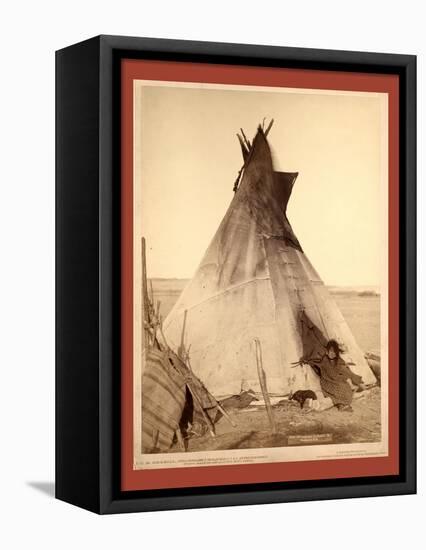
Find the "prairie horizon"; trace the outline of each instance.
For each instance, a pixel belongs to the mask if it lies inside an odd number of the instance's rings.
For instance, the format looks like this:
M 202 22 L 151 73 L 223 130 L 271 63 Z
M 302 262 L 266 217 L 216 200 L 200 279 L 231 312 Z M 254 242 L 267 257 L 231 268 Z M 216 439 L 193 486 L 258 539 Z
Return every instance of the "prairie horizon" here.
M 380 292 L 380 285 L 325 285 L 332 293 L 347 292 L 363 292 L 367 291 L 376 292 L 379 296 Z M 192 278 L 168 277 L 148 277 L 148 281 L 151 281 L 156 284 L 158 289 L 163 288 L 163 284 L 166 288 L 168 282 L 173 282 L 178 288 L 182 285 L 182 289 Z
M 363 351 L 380 351 L 380 287 L 374 285 L 346 286 L 336 286 L 326 285 L 336 302 L 341 312 L 353 333 L 356 340 Z M 154 302 L 160 301 L 160 314 L 164 319 L 171 310 L 190 279 L 174 278 L 149 278 L 148 282 L 152 287 Z

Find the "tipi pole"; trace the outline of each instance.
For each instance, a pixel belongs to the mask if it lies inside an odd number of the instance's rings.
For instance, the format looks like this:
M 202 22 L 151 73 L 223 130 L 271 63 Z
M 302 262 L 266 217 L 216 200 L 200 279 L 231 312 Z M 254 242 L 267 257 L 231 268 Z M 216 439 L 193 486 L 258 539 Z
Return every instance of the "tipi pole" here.
M 180 345 L 178 349 L 178 354 L 184 362 L 186 362 L 187 356 L 185 348 L 185 333 L 187 318 L 188 311 L 187 308 L 184 312 L 184 316 L 181 335 L 181 340 Z
M 148 346 L 150 342 L 150 335 L 147 327 L 150 323 L 150 313 L 148 293 L 147 275 L 146 264 L 146 242 L 144 237 L 142 237 L 141 242 L 141 254 L 142 276 L 142 341 L 143 343 L 145 339 L 143 333 L 147 333 Z
M 274 118 L 273 120 L 272 118 L 267 128 L 264 133 L 265 135 L 265 137 L 267 137 L 270 130 L 274 122 Z
M 255 337 L 256 358 L 258 375 L 261 388 L 265 403 L 269 421 L 271 428 L 272 433 L 275 434 L 277 431 L 273 415 L 272 408 L 269 396 L 267 389 L 266 376 L 263 367 L 262 354 L 260 341 Z
M 180 427 L 178 423 L 176 423 L 176 436 L 179 444 L 182 450 L 186 452 L 186 449 L 184 441 Z
M 148 301 L 148 292 L 146 262 L 146 242 L 144 237 L 142 237 L 141 242 L 141 252 L 142 274 L 142 283 L 143 305 L 145 310 L 144 315 L 145 313 L 146 317 L 149 312 Z
M 196 402 L 208 427 L 209 430 L 212 437 L 215 438 L 216 436 L 214 429 L 214 425 L 212 421 L 204 409 L 200 399 L 199 398 L 197 394 L 193 389 L 189 382 L 186 382 L 187 386 L 191 393 L 193 398 Z
M 230 423 L 234 428 L 238 426 L 237 425 L 231 418 L 227 412 L 224 408 L 220 403 L 220 402 L 215 399 L 213 395 L 212 397 L 213 397 L 217 407 L 219 410 L 223 415 Z

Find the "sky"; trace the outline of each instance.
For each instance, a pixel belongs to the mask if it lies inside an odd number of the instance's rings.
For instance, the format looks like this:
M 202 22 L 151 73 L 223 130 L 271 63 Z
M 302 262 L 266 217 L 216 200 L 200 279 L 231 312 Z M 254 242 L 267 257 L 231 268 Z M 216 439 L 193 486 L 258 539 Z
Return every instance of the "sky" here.
M 385 260 L 387 216 L 386 180 L 387 176 L 387 104 L 385 94 L 326 92 L 309 90 L 269 89 L 204 85 L 179 85 L 138 81 L 135 85 L 135 162 L 134 169 L 136 234 L 144 235 L 147 241 L 147 268 L 149 277 L 191 278 L 230 204 L 233 184 L 242 163 L 241 153 L 236 134 L 242 128 L 249 139 L 253 138 L 259 121 L 274 118 L 274 124 L 268 137 L 276 170 L 299 172 L 287 210 L 288 218 L 306 254 L 326 284 L 343 286 L 362 285 L 380 285 Z

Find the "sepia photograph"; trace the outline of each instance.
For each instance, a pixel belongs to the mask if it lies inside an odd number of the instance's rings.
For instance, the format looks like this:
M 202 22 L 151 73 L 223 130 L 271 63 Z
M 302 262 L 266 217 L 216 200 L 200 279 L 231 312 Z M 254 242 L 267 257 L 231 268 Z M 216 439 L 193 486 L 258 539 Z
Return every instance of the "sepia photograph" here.
M 408 494 L 415 492 L 415 318 L 415 57 L 387 54 L 161 40 L 148 38 L 101 36 L 58 52 L 58 124 L 68 137 L 58 137 L 57 174 L 58 339 L 57 358 L 57 498 L 103 514 Z M 83 114 L 75 95 L 87 101 L 76 62 L 85 60 L 92 95 Z M 91 125 L 90 145 L 75 136 L 86 130 Z M 83 158 L 79 165 L 67 151 L 77 147 Z
M 388 102 L 387 93 L 317 89 L 134 80 L 133 119 L 133 466 L 135 470 L 385 456 L 388 452 Z

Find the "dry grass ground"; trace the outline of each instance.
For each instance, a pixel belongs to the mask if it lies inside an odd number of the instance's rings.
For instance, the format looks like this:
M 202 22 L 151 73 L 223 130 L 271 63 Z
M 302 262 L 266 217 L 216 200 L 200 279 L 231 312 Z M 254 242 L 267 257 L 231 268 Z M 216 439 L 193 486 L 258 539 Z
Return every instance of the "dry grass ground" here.
M 252 406 L 245 409 L 230 411 L 230 415 L 238 427 L 233 428 L 223 416 L 216 425 L 216 436 L 214 440 L 208 433 L 202 437 L 189 439 L 187 451 L 194 451 L 255 448 L 268 447 L 283 447 L 294 444 L 294 436 L 311 436 L 311 444 L 319 443 L 325 444 L 318 436 L 322 435 L 327 437 L 326 442 L 331 444 L 363 442 L 379 442 L 381 429 L 380 418 L 380 388 L 376 387 L 365 392 L 353 401 L 353 412 L 340 412 L 334 407 L 324 411 L 310 411 L 300 408 L 299 404 L 292 401 L 288 401 L 281 405 L 274 405 L 273 410 L 274 417 L 277 427 L 277 432 L 274 436 L 270 430 L 265 408 Z M 181 451 L 178 447 L 173 451 Z

